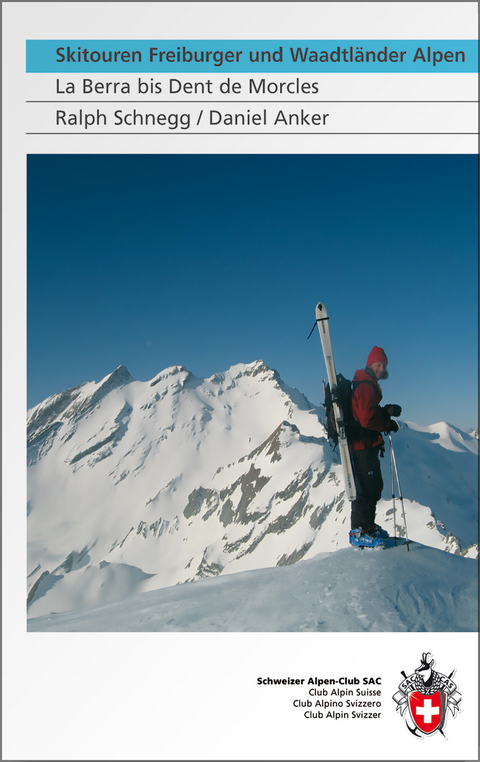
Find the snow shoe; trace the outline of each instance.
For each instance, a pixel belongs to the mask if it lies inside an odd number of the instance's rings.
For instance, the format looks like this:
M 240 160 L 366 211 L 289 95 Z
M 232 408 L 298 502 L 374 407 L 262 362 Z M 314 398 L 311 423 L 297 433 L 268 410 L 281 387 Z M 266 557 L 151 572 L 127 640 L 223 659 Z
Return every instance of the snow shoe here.
M 350 544 L 354 547 L 361 549 L 369 548 L 374 549 L 384 549 L 384 544 L 382 538 L 377 533 L 375 528 L 369 531 L 363 530 L 361 527 L 356 529 L 352 529 L 349 534 L 349 538 Z

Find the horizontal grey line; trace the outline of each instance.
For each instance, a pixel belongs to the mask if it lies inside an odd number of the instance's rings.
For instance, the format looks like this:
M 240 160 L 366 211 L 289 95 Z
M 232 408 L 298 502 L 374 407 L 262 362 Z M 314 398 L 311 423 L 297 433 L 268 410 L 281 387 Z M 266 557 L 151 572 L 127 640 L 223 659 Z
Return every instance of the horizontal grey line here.
M 123 99 L 125 100 L 37 100 L 27 100 L 26 103 L 130 103 L 201 103 L 205 104 L 212 103 L 250 103 L 254 104 L 259 103 L 428 103 L 471 103 L 476 104 L 479 100 L 331 100 L 327 99 L 319 100 L 223 100 L 216 101 L 212 100 L 135 100 Z
M 26 132 L 27 135 L 106 135 L 167 135 L 188 135 L 192 136 L 205 135 L 249 135 L 253 136 L 268 135 L 276 135 L 280 136 L 287 135 L 350 135 L 478 135 L 478 132 L 310 132 L 306 131 L 300 132 L 227 132 L 197 132 L 193 131 L 145 132 L 85 132 Z

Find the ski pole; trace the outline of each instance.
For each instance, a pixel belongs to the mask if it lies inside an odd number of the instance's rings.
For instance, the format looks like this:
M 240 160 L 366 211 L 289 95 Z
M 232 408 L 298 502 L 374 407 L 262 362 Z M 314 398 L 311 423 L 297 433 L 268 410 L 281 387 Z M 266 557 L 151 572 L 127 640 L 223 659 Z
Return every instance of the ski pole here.
M 396 509 L 395 496 L 394 473 L 392 453 L 393 451 L 390 445 L 390 467 L 391 472 L 392 492 L 393 519 L 394 521 L 394 541 L 395 547 L 397 544 L 396 521 Z M 390 444 L 392 444 L 390 437 Z
M 402 514 L 404 522 L 407 548 L 408 552 L 409 550 L 408 533 L 407 528 L 406 517 L 403 499 L 401 488 L 396 461 L 391 434 L 389 434 L 390 446 L 391 448 L 392 460 L 394 467 L 397 485 L 398 485 L 399 499 L 401 504 L 402 510 Z

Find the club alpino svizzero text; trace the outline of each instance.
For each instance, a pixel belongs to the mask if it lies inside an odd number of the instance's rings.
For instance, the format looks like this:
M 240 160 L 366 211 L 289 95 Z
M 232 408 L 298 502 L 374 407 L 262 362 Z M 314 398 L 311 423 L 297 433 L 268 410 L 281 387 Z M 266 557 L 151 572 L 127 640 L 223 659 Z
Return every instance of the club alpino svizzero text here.
M 337 678 L 322 678 L 318 677 L 302 678 L 288 677 L 284 678 L 264 677 L 257 677 L 257 686 L 288 686 L 290 694 L 292 689 L 300 687 L 308 690 L 308 696 L 299 697 L 294 695 L 291 704 L 295 710 L 302 709 L 304 719 L 331 720 L 380 720 L 382 715 L 381 677 L 343 677 Z
M 81 64 L 87 63 L 96 64 L 171 64 L 210 65 L 219 68 L 226 64 L 240 64 L 244 63 L 269 64 L 283 63 L 287 60 L 295 64 L 380 64 L 401 64 L 410 63 L 408 51 L 393 49 L 379 43 L 378 49 L 366 49 L 360 45 L 343 47 L 339 45 L 328 50 L 317 50 L 310 47 L 291 47 L 286 50 L 280 45 L 276 50 L 249 50 L 248 55 L 239 50 L 191 50 L 185 45 L 172 49 L 161 49 L 157 47 L 149 47 L 148 55 L 139 50 L 99 50 L 79 47 L 63 46 L 56 49 L 56 63 Z M 411 59 L 412 63 L 430 64 L 433 68 L 439 64 L 463 64 L 466 60 L 466 53 L 462 50 L 440 50 L 427 46 L 417 48 Z

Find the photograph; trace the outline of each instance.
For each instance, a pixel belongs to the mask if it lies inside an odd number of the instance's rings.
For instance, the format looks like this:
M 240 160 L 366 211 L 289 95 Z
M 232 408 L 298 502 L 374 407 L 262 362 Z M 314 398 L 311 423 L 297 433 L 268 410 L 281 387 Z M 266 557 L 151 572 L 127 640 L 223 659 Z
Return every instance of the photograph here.
M 310 154 L 29 154 L 27 158 L 27 386 L 28 398 L 27 627 L 29 632 L 288 632 L 298 633 L 477 632 L 478 615 L 478 329 L 478 165 L 476 155 Z

